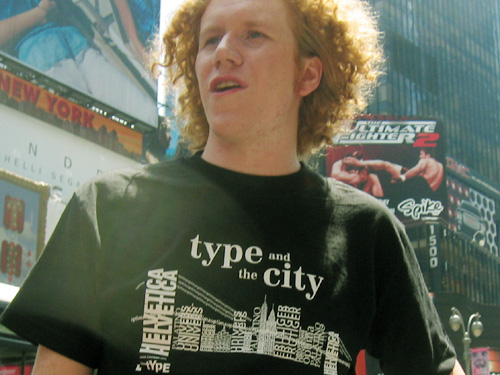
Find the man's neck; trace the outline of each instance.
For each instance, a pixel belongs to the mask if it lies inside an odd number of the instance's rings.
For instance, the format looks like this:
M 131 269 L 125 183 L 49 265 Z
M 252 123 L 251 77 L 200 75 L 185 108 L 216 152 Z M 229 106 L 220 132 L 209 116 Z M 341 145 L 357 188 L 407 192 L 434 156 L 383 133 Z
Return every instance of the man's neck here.
M 249 147 L 243 147 L 211 141 L 209 141 L 202 154 L 202 158 L 206 161 L 217 166 L 238 172 L 248 174 L 266 176 L 277 176 L 290 174 L 300 170 L 300 164 L 295 148 L 291 149 L 288 147 L 280 147 L 280 145 L 275 145 L 275 147 L 260 147 L 255 144 Z

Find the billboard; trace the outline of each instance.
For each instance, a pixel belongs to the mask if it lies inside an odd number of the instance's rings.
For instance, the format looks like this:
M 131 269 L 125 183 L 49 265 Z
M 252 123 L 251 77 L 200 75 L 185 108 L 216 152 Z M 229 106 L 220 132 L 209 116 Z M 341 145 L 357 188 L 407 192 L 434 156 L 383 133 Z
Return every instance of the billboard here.
M 21 366 L 17 366 L 13 365 L 14 366 L 0 366 L 0 375 L 22 375 L 20 374 L 26 375 L 30 375 L 32 371 L 33 366 L 32 365 L 28 365 L 24 366 L 23 372 Z
M 0 115 L 2 127 L 2 135 L 0 139 L 0 168 L 4 169 L 34 181 L 44 182 L 50 186 L 52 194 L 49 199 L 48 206 L 46 228 L 46 239 L 50 236 L 65 205 L 76 188 L 92 177 L 109 170 L 137 165 L 137 161 L 110 150 L 95 143 L 88 142 L 71 133 L 53 126 L 8 107 L 0 104 Z
M 152 126 L 157 126 L 158 118 L 157 111 L 156 82 L 145 67 L 148 47 L 158 27 L 160 8 L 160 0 L 100 0 L 87 1 L 59 0 L 3 0 L 0 9 L 0 51 L 48 76 L 57 80 L 72 88 L 140 120 Z
M 46 122 L 66 130 L 118 153 L 136 160 L 141 160 L 143 153 L 143 136 L 140 132 L 124 126 L 113 120 L 84 107 L 20 78 L 13 74 L 0 68 L 0 102 Z M 1 121 L 3 128 L 9 125 L 4 117 Z
M 2 121 L 2 135 L 0 139 L 0 168 L 10 171 L 35 181 L 41 181 L 59 189 L 63 198 L 67 201 L 75 189 L 87 180 L 98 174 L 108 170 L 138 165 L 139 163 L 130 158 L 121 155 L 97 144 L 83 140 L 79 137 L 64 130 L 30 117 L 25 114 L 0 104 L 0 117 Z
M 444 181 L 445 147 L 442 125 L 434 120 L 385 117 L 370 117 L 359 117 L 353 124 L 351 131 L 337 136 L 332 147 L 327 148 L 327 174 L 331 177 L 346 183 L 366 192 L 381 200 L 387 206 L 404 222 L 426 220 L 435 220 L 445 215 L 446 193 L 446 185 Z
M 475 348 L 471 349 L 472 365 L 471 363 L 472 371 L 472 375 L 492 375 L 500 373 L 500 352 L 496 349 L 486 347 L 484 348 Z
M 4 170 L 0 168 L 0 210 L 2 217 L 2 225 L 0 229 L 0 283 L 16 286 L 20 286 L 35 263 L 44 246 L 47 205 L 50 190 L 48 185 L 30 180 Z

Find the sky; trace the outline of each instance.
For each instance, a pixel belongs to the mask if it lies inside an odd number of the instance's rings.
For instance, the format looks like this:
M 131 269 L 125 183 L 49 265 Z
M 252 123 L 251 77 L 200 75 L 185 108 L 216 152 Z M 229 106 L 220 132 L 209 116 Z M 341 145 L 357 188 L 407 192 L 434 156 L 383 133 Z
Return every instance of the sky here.
M 183 0 L 161 0 L 161 7 L 160 36 L 164 32 L 173 13 L 175 10 Z M 165 95 L 164 90 L 160 89 L 164 83 L 160 77 L 159 86 L 159 96 L 158 100 L 162 103 L 166 101 L 164 95 Z M 166 19 L 168 22 L 161 22 Z M 165 115 L 164 112 L 160 114 Z
M 162 0 L 162 11 L 164 11 L 168 14 L 174 11 L 176 8 L 183 0 Z

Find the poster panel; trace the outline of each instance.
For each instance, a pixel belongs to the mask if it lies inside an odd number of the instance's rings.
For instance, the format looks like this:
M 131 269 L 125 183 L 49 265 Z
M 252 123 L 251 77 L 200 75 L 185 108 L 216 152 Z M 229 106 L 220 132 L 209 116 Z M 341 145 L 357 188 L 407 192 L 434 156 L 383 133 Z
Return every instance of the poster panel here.
M 490 375 L 500 375 L 500 349 L 496 348 L 489 348 L 489 365 Z
M 327 173 L 331 177 L 356 187 L 380 199 L 404 222 L 426 220 L 435 220 L 445 215 L 446 193 L 446 185 L 444 181 L 445 146 L 442 128 L 438 122 L 434 120 L 384 117 L 379 119 L 372 117 L 360 117 L 354 123 L 351 131 L 340 135 L 334 140 L 334 146 L 327 149 Z
M 0 229 L 0 283 L 16 286 L 20 286 L 35 263 L 44 246 L 46 216 L 47 212 L 47 204 L 49 196 L 49 185 L 33 181 L 7 171 L 0 168 L 0 212 L 2 216 L 2 225 Z
M 448 202 L 449 229 L 457 233 L 480 246 L 485 248 L 495 255 L 499 257 L 497 225 L 496 201 L 479 191 L 463 180 L 449 176 L 447 176 Z
M 448 171 L 459 178 L 465 181 L 473 187 L 481 191 L 490 198 L 494 199 L 500 202 L 500 190 L 498 186 L 490 182 L 485 178 L 477 173 L 473 170 L 449 156 L 446 156 L 446 166 Z
M 0 375 L 22 375 L 20 374 L 26 375 L 30 375 L 32 371 L 33 366 L 31 365 L 25 365 L 23 373 L 21 370 L 21 366 L 0 366 Z
M 472 375 L 490 375 L 489 348 L 475 348 L 471 349 L 471 361 Z
M 4 106 L 0 105 L 0 115 L 2 123 L 2 135 L 0 139 L 0 168 L 7 170 L 35 181 L 42 181 L 52 187 L 57 187 L 61 192 L 62 196 L 66 201 L 72 195 L 73 191 L 87 180 L 99 174 L 109 170 L 139 165 L 137 161 L 119 154 L 99 145 L 85 140 L 75 135 Z
M 146 52 L 158 28 L 160 9 L 160 0 L 94 0 L 84 1 L 62 0 L 53 1 L 45 0 L 3 0 L 0 11 L 0 29 L 0 51 L 5 53 L 40 72 L 92 97 L 155 127 L 158 121 L 157 110 L 156 83 L 146 67 Z M 26 22 L 18 22 L 21 17 Z
M 497 205 L 500 204 L 500 191 L 498 187 L 463 164 L 448 156 L 446 160 L 447 171 L 448 207 L 449 229 L 461 235 L 480 246 L 485 248 L 495 255 L 499 257 L 498 226 Z
M 121 154 L 136 160 L 141 160 L 143 153 L 143 136 L 140 132 L 127 127 L 111 119 L 73 102 L 20 78 L 13 74 L 0 68 L 0 102 L 53 125 Z M 4 127 L 7 120 L 3 118 L 0 122 Z

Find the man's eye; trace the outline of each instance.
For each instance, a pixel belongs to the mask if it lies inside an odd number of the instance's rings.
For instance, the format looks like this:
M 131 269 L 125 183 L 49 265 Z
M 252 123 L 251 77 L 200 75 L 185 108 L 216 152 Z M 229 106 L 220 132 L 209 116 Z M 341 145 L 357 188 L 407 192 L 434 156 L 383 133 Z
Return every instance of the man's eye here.
M 248 38 L 250 39 L 254 39 L 259 38 L 264 36 L 263 34 L 257 31 L 252 31 L 248 34 Z
M 216 36 L 209 38 L 205 41 L 205 45 L 211 45 L 218 44 L 220 40 L 220 37 Z

